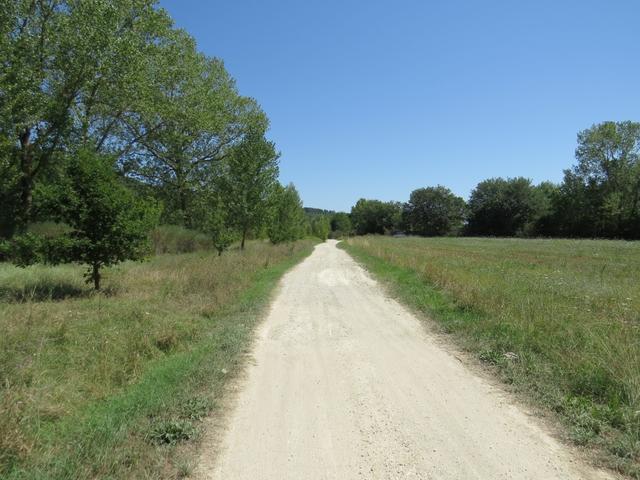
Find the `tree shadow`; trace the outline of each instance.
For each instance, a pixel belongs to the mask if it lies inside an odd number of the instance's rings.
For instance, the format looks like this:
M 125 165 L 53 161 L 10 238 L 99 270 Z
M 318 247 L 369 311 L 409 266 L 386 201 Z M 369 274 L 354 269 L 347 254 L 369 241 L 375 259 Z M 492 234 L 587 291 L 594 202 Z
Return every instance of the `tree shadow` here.
M 0 301 L 8 303 L 21 303 L 51 301 L 59 301 L 77 298 L 85 298 L 94 294 L 94 290 L 87 288 L 82 288 L 75 284 L 70 282 L 58 281 L 52 282 L 41 281 L 19 286 L 12 286 L 0 285 Z

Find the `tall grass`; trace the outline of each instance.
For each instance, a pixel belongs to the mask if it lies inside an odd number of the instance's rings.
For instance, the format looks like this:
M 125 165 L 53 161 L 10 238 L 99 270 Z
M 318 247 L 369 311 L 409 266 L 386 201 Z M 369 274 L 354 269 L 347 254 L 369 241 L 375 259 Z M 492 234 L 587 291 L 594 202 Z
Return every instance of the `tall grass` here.
M 161 225 L 152 230 L 149 236 L 154 254 L 179 253 L 190 253 L 198 251 L 213 249 L 212 239 L 203 233 L 175 225 Z
M 31 267 L 23 270 L 0 264 L 0 474 L 1 478 L 173 478 L 188 470 L 181 462 L 185 441 L 199 436 L 198 420 L 213 408 L 225 382 L 233 374 L 250 340 L 252 330 L 275 282 L 286 269 L 311 251 L 312 240 L 275 246 L 262 242 L 251 242 L 245 252 L 234 250 L 220 257 L 212 252 L 157 256 L 147 263 L 127 263 L 106 271 L 106 293 L 94 294 L 82 283 L 81 266 Z
M 567 421 L 571 438 L 578 444 L 599 447 L 611 466 L 640 479 L 640 243 L 617 241 L 448 238 L 424 239 L 420 238 L 358 237 L 349 240 L 345 248 L 383 279 L 389 281 L 398 295 L 410 304 L 427 312 L 482 360 L 496 366 L 502 378 L 557 412 Z

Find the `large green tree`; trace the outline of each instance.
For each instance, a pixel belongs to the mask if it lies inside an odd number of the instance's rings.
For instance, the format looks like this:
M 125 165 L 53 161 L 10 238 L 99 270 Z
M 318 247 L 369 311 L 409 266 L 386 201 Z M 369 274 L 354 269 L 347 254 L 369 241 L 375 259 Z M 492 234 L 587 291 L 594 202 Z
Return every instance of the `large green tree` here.
M 386 234 L 400 227 L 402 206 L 399 202 L 385 202 L 377 200 L 360 199 L 351 210 L 351 220 L 355 230 L 358 235 L 371 234 Z
M 578 133 L 576 153 L 577 164 L 571 169 L 565 171 L 564 181 L 560 189 L 561 195 L 556 200 L 556 208 L 563 235 L 640 238 L 640 123 L 626 122 L 603 122 Z
M 0 7 L 2 14 L 0 22 L 2 67 L 0 71 L 0 153 L 10 159 L 1 168 L 14 179 L 13 185 L 3 186 L 3 197 L 11 199 L 13 225 L 4 225 L 9 234 L 15 227 L 24 229 L 32 214 L 33 192 L 37 181 L 51 168 L 56 167 L 67 158 L 66 152 L 90 143 L 98 150 L 105 149 L 132 99 L 137 97 L 145 80 L 143 75 L 147 52 L 169 28 L 170 21 L 164 12 L 156 8 L 153 0 L 2 0 Z
M 403 207 L 403 223 L 410 232 L 418 235 L 429 236 L 440 236 L 458 233 L 462 228 L 465 217 L 466 205 L 463 199 L 452 193 L 449 189 L 441 186 L 416 189 L 410 195 L 410 199 Z
M 211 58 L 197 52 L 193 39 L 181 32 L 175 32 L 165 48 L 168 53 L 164 61 L 156 63 L 154 74 L 149 80 L 153 86 L 150 100 L 144 104 L 137 115 L 126 118 L 128 134 L 136 146 L 119 162 L 125 173 L 155 186 L 165 204 L 165 221 L 195 228 L 193 198 L 207 185 L 219 163 L 251 132 L 264 132 L 269 124 L 267 118 L 253 99 L 239 95 L 234 82 L 219 59 Z
M 475 235 L 510 236 L 521 234 L 526 234 L 530 224 L 536 221 L 544 210 L 544 198 L 541 191 L 534 186 L 529 179 L 520 177 L 507 179 L 499 178 L 493 178 L 480 182 L 472 192 L 468 204 L 469 215 L 468 224 L 468 233 Z

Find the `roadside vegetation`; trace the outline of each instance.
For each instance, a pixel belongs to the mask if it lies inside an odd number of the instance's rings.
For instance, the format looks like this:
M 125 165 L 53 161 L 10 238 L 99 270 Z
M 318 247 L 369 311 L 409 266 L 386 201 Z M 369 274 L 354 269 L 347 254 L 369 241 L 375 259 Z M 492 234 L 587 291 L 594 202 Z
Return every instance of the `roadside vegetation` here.
M 102 293 L 96 293 L 82 281 L 81 267 L 73 265 L 51 266 L 34 265 L 24 269 L 0 263 L 0 363 L 3 383 L 0 392 L 0 477 L 9 479 L 128 478 L 177 478 L 190 472 L 191 446 L 201 433 L 200 419 L 214 412 L 226 381 L 233 377 L 252 338 L 253 329 L 277 281 L 284 271 L 309 253 L 315 241 L 307 240 L 277 245 L 264 241 L 250 241 L 243 252 L 237 246 L 221 257 L 214 250 L 156 256 L 147 263 L 127 262 L 106 271 Z
M 624 241 L 494 239 L 472 238 L 393 238 L 381 236 L 353 237 L 341 245 L 380 279 L 389 284 L 394 294 L 409 305 L 427 314 L 466 349 L 496 369 L 502 379 L 540 404 L 557 413 L 568 426 L 569 438 L 578 445 L 593 447 L 599 452 L 599 461 L 634 478 L 640 478 L 640 282 L 640 243 Z
M 19 0 L 2 2 L 0 25 L 0 332 L 0 478 L 171 478 L 187 472 L 175 447 L 199 435 L 198 420 L 209 413 L 226 379 L 233 373 L 277 276 L 310 251 L 313 240 L 301 240 L 311 232 L 326 239 L 326 229 L 311 229 L 295 186 L 280 184 L 277 147 L 268 137 L 269 119 L 256 100 L 240 93 L 221 59 L 202 54 L 190 34 L 178 28 L 156 0 Z
M 278 152 L 274 142 L 267 138 L 269 119 L 256 100 L 240 93 L 221 59 L 202 54 L 190 34 L 174 26 L 171 17 L 153 0 L 109 0 L 90 2 L 73 0 L 19 1 L 3 2 L 0 29 L 0 185 L 0 260 L 23 266 L 38 264 L 85 264 L 85 279 L 99 291 L 104 269 L 128 260 L 145 260 L 151 253 L 148 238 L 163 244 L 158 224 L 200 233 L 186 242 L 194 244 L 210 243 L 220 255 L 237 241 L 242 250 L 249 239 L 269 238 L 273 243 L 288 242 L 303 238 L 308 230 L 299 195 L 293 185 L 282 186 L 278 179 Z M 187 251 L 195 247 L 182 241 L 154 252 Z M 44 230 L 33 225 L 59 226 Z

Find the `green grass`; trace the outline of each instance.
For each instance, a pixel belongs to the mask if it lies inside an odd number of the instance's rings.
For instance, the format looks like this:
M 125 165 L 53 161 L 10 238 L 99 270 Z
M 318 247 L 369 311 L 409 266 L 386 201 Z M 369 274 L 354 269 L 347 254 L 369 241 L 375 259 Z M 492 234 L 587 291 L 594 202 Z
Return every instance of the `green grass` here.
M 245 252 L 234 250 L 220 257 L 210 252 L 155 257 L 149 263 L 128 263 L 106 271 L 105 293 L 94 294 L 82 282 L 83 267 L 68 266 L 54 267 L 36 266 L 22 269 L 0 264 L 0 437 L 0 477 L 11 479 L 130 478 L 177 478 L 189 472 L 190 441 L 198 438 L 201 432 L 200 419 L 214 411 L 225 384 L 240 367 L 254 328 L 278 279 L 286 270 L 311 252 L 313 241 L 306 240 L 290 245 L 273 246 L 262 242 L 251 242 Z
M 594 448 L 594 459 L 634 478 L 640 478 L 640 242 L 573 240 L 531 240 L 513 239 L 356 237 L 343 242 L 344 248 L 390 286 L 395 295 L 409 305 L 426 313 L 465 348 L 493 367 L 501 378 L 545 408 L 553 410 L 566 424 L 568 437 L 577 444 Z

